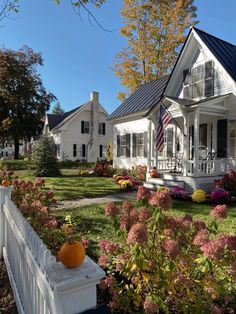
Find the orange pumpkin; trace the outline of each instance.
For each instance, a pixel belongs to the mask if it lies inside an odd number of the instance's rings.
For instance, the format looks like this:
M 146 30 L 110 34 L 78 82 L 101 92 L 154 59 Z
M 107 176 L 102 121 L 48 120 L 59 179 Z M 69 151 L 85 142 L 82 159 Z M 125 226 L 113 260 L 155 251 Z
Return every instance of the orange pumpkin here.
M 152 170 L 150 173 L 150 176 L 153 178 L 157 178 L 158 176 L 158 174 L 156 170 Z
M 68 268 L 74 268 L 79 266 L 83 263 L 85 256 L 85 251 L 84 247 L 80 242 L 76 241 L 74 242 L 68 242 L 63 244 L 59 252 L 59 258 L 63 265 Z
M 8 180 L 3 180 L 2 182 L 2 186 L 7 187 L 10 185 L 10 181 Z

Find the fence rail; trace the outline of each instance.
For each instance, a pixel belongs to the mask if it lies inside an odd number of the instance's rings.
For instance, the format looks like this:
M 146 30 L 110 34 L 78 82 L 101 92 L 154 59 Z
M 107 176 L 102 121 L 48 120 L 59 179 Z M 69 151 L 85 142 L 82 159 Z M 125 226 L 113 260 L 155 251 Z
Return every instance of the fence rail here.
M 79 269 L 69 270 L 62 266 L 51 253 L 29 224 L 15 204 L 10 199 L 12 188 L 8 188 L 0 187 L 0 258 L 3 257 L 5 262 L 17 307 L 19 314 L 71 314 L 80 313 L 92 307 L 96 306 L 96 285 L 105 274 L 88 256 L 84 263 Z M 90 273 L 84 278 L 86 270 Z M 86 290 L 87 299 L 83 296 Z M 59 278 L 56 283 L 52 279 Z M 58 274 L 58 268 L 62 274 Z

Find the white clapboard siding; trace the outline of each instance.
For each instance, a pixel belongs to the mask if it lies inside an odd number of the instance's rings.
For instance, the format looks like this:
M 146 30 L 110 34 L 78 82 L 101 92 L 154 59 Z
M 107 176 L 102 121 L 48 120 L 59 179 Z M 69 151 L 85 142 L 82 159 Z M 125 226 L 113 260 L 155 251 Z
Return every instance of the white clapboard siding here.
M 10 276 L 12 286 L 14 293 L 15 299 L 17 303 L 18 311 L 27 314 L 38 313 L 43 314 L 50 313 L 54 313 L 54 296 L 53 291 L 44 273 L 44 269 L 45 265 L 56 262 L 56 259 L 47 248 L 35 232 L 12 201 L 6 196 L 5 204 L 3 206 L 3 210 L 5 217 L 5 237 L 4 258 L 6 262 L 7 269 Z

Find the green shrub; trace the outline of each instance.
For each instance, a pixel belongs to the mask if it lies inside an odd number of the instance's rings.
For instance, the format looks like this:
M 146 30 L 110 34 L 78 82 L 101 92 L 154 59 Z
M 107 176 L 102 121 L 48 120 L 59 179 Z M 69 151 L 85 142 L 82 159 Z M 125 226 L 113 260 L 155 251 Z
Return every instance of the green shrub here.
M 0 167 L 3 168 L 3 167 L 7 169 L 8 170 L 28 170 L 30 163 L 30 161 L 20 160 L 1 160 L 0 163 Z
M 50 142 L 47 137 L 42 137 L 36 144 L 36 145 L 33 151 L 32 158 L 31 168 L 36 176 L 51 177 L 53 177 L 61 175 L 56 158 L 54 155 L 54 150 L 53 146 Z

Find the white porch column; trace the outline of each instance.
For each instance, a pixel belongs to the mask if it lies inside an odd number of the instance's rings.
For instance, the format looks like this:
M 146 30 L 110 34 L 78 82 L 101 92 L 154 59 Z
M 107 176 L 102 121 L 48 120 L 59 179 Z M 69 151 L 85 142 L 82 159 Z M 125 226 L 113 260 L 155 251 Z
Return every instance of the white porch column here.
M 199 156 L 199 123 L 200 117 L 199 108 L 196 108 L 196 110 L 194 116 L 194 175 L 197 176 L 198 174 Z
M 147 172 L 151 172 L 150 171 L 152 167 L 151 163 L 152 147 L 152 122 L 149 118 L 148 125 L 147 142 Z
M 184 132 L 186 136 L 183 135 L 183 175 L 186 176 L 187 176 L 188 172 L 188 168 L 189 152 L 189 113 L 185 112 L 183 112 L 184 124 Z

